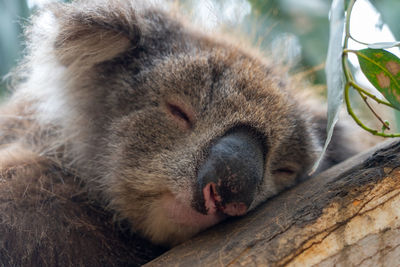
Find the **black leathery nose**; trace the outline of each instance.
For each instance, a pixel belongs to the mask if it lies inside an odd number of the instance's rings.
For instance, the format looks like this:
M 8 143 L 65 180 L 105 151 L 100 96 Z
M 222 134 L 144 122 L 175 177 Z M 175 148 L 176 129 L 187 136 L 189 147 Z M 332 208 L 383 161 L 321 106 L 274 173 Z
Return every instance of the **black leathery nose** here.
M 231 203 L 243 203 L 248 209 L 253 201 L 257 186 L 263 180 L 264 166 L 264 147 L 262 141 L 250 129 L 240 128 L 230 132 L 221 138 L 209 148 L 208 155 L 204 163 L 200 166 L 197 177 L 200 191 L 210 183 L 215 183 L 216 194 L 220 197 L 216 204 L 222 212 L 225 206 Z

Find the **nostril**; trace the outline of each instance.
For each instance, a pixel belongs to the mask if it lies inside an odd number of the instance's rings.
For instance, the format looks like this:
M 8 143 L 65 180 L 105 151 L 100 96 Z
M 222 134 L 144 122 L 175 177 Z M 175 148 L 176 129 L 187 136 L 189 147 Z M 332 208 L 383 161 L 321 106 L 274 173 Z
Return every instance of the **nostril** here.
M 217 206 L 218 206 L 221 200 L 221 197 L 218 195 L 216 187 L 216 184 L 212 182 L 213 183 L 208 183 L 203 189 L 203 195 L 205 203 L 204 203 L 207 214 L 214 214 L 217 212 L 218 208 Z
M 209 183 L 210 187 L 210 189 L 211 195 L 215 203 L 219 204 L 222 200 L 221 196 L 218 193 L 217 189 L 217 185 L 214 183 Z

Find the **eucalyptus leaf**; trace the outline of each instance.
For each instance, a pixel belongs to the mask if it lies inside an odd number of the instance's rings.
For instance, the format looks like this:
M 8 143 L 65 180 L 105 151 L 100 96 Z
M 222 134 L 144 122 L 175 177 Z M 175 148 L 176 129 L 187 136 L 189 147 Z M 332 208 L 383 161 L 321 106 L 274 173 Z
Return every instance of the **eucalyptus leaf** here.
M 368 45 L 369 48 L 374 49 L 385 49 L 394 47 L 399 46 L 400 46 L 400 42 L 399 41 L 396 41 L 392 42 L 379 42 L 371 44 Z
M 395 108 L 400 110 L 400 59 L 395 55 L 385 50 L 381 49 L 373 49 L 367 48 L 356 52 L 359 62 L 362 71 L 367 78 L 376 88 Z
M 327 79 L 328 97 L 328 111 L 327 115 L 328 119 L 327 126 L 327 138 L 321 154 L 319 158 L 313 167 L 310 174 L 314 173 L 317 169 L 324 155 L 332 137 L 334 127 L 338 119 L 339 112 L 343 101 L 343 91 L 344 86 L 343 77 L 342 59 L 343 39 L 345 22 L 344 1 L 342 0 L 333 0 L 330 11 L 330 33 L 327 59 L 325 69 Z

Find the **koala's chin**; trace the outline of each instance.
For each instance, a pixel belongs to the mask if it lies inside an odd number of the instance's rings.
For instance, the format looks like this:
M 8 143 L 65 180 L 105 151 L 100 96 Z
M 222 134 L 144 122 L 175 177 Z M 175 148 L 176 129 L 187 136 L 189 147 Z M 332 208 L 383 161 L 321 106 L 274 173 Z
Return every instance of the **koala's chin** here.
M 147 236 L 155 243 L 166 245 L 176 245 L 188 239 L 199 232 L 212 226 L 224 220 L 227 216 L 214 210 L 210 211 L 206 214 L 203 214 L 191 207 L 178 201 L 172 194 L 165 194 L 157 201 L 151 207 L 146 221 L 144 221 L 145 228 L 143 232 L 145 236 Z

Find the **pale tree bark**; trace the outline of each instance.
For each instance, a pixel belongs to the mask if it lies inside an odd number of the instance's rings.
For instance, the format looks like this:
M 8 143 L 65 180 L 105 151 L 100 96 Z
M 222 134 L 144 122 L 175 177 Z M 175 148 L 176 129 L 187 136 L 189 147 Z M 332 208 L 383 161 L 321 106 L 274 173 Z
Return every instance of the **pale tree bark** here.
M 146 265 L 149 266 L 284 266 L 400 266 L 400 143 L 392 142 L 342 163 L 270 200 L 253 212 L 244 217 L 225 222 L 183 244 L 172 249 Z

